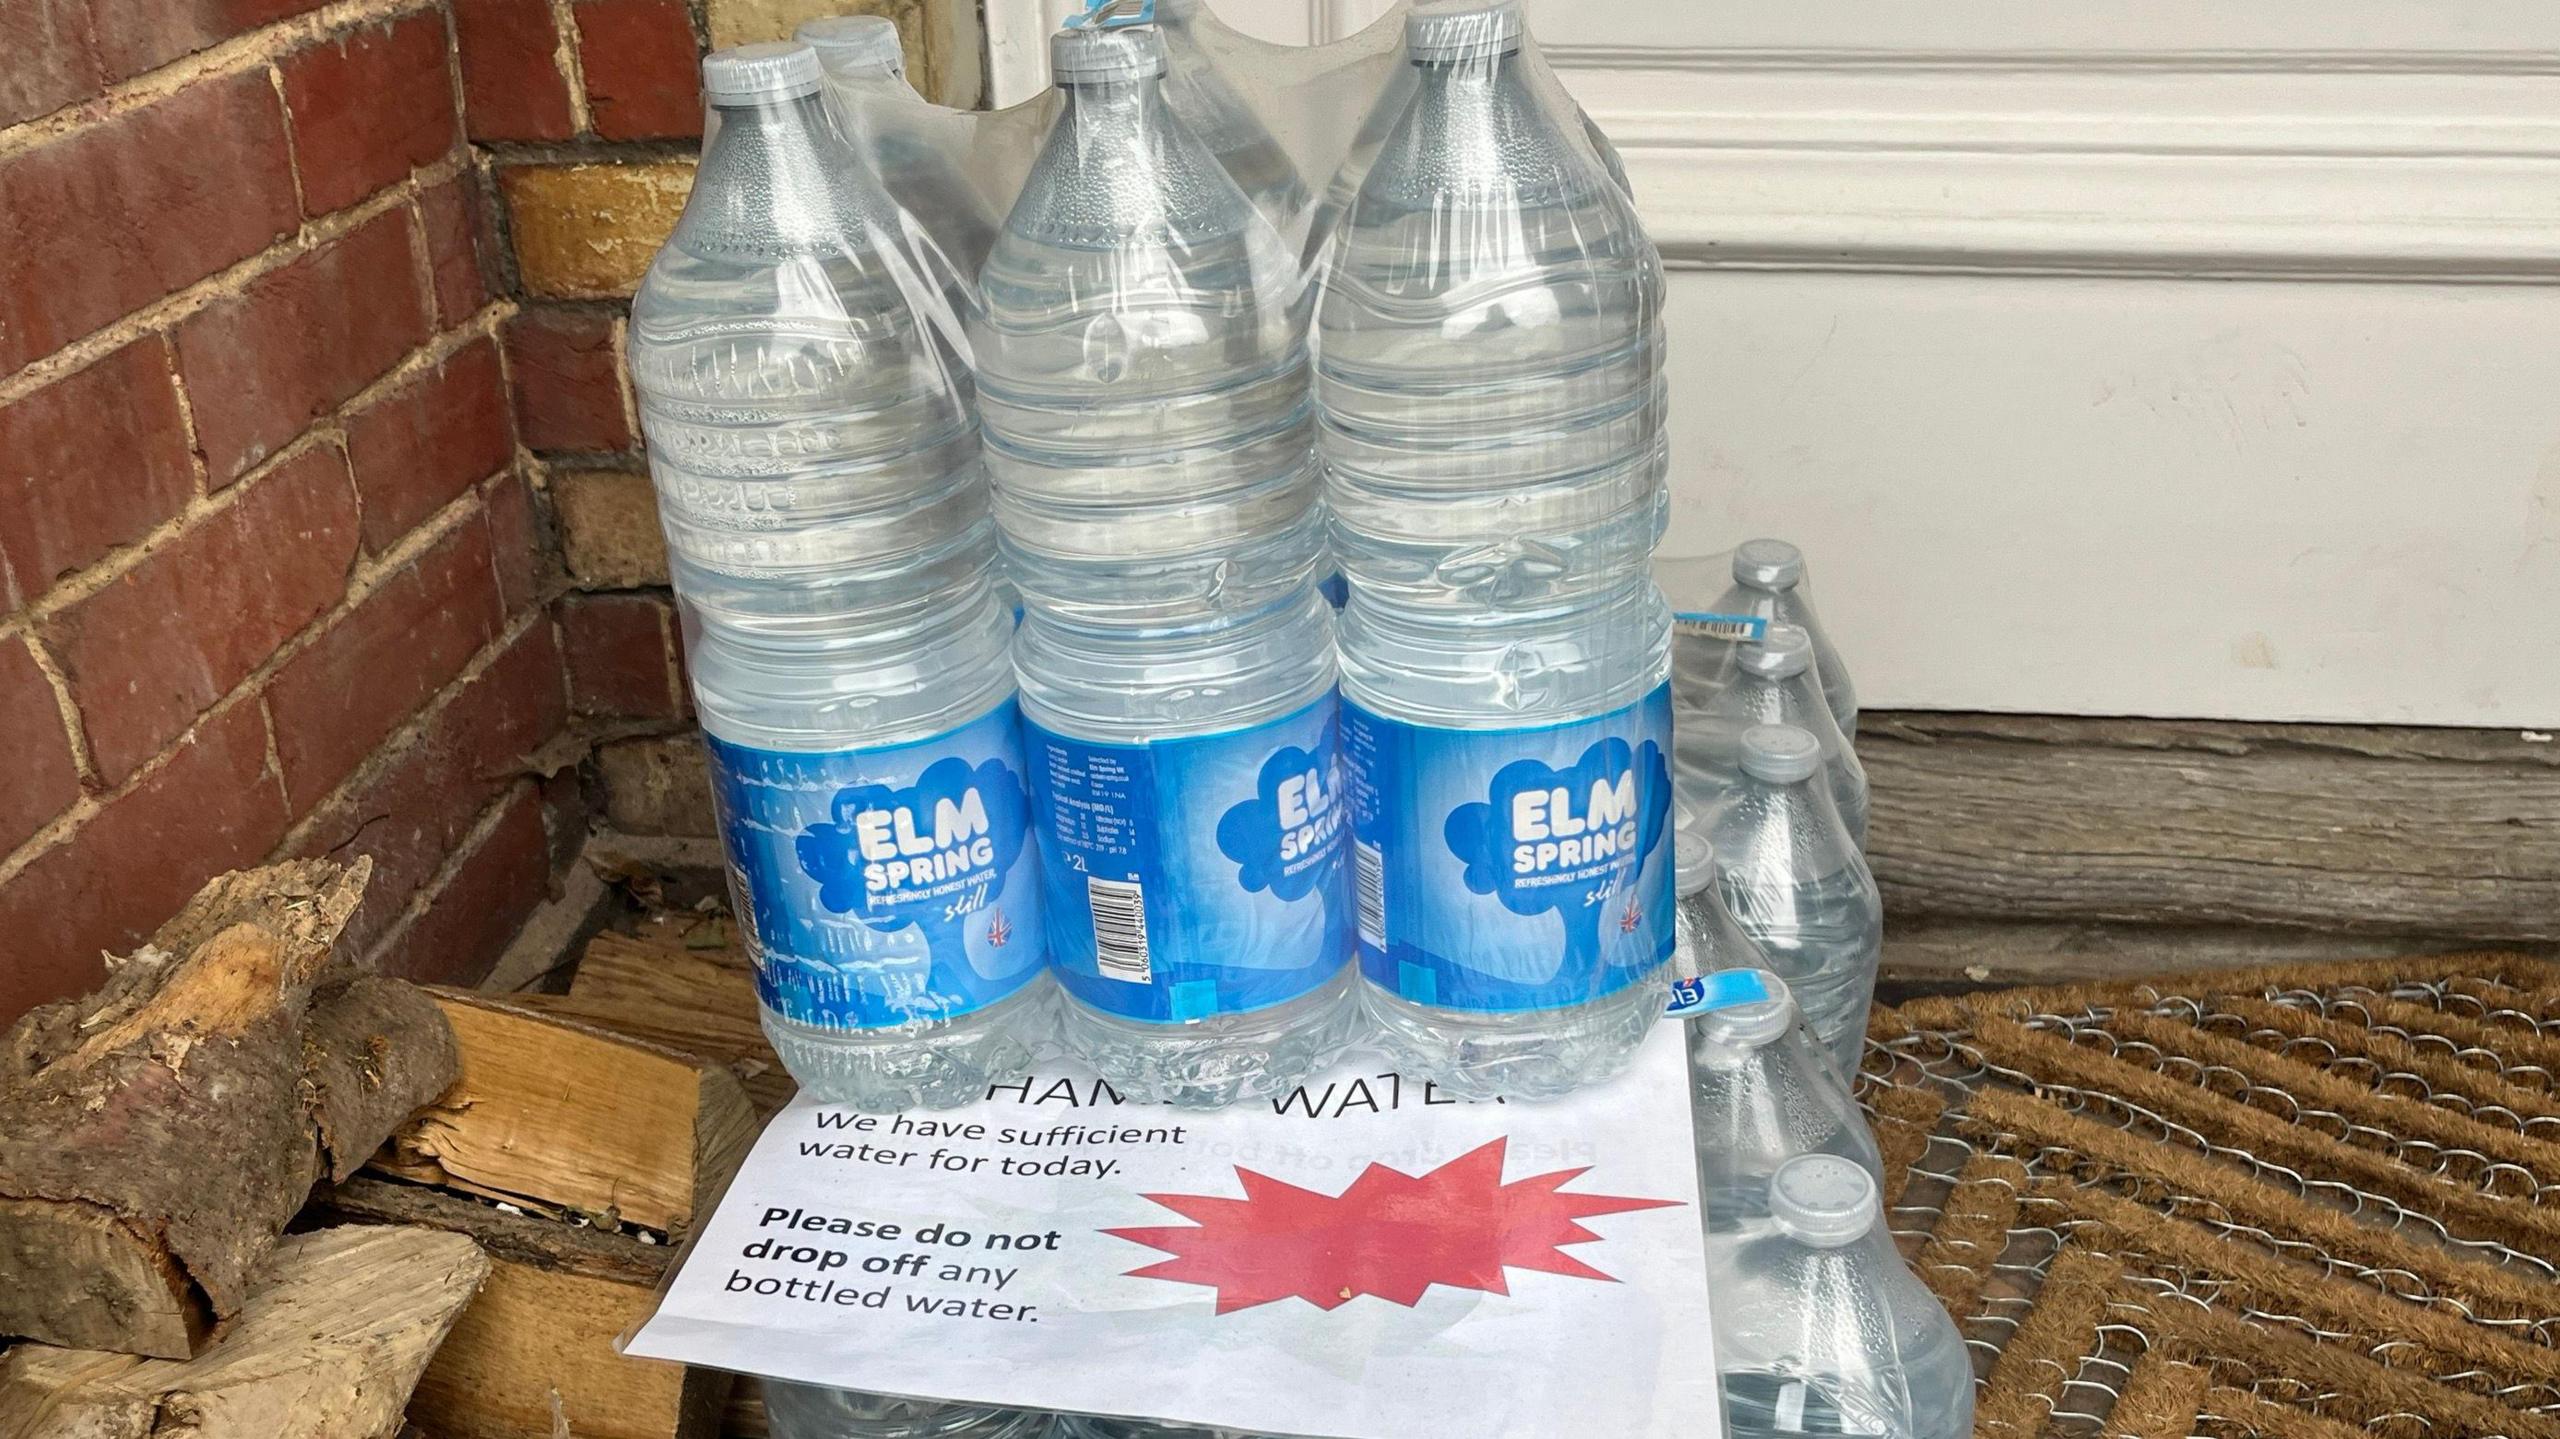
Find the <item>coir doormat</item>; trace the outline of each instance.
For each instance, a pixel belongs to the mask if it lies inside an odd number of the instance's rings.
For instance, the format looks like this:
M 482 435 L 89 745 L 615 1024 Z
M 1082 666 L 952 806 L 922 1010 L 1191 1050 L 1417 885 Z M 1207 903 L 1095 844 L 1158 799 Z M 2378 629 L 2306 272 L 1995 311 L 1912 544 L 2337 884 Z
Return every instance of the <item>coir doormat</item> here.
M 2560 1439 L 2560 965 L 2499 953 L 2229 972 L 2120 985 L 2037 988 L 1916 1001 L 1875 1016 L 1861 1089 L 1885 1147 L 1892 1224 L 1919 1271 L 1964 1328 L 1980 1380 L 1979 1437 L 2089 1436 L 2147 1439 L 2340 1439 L 2349 1435 Z

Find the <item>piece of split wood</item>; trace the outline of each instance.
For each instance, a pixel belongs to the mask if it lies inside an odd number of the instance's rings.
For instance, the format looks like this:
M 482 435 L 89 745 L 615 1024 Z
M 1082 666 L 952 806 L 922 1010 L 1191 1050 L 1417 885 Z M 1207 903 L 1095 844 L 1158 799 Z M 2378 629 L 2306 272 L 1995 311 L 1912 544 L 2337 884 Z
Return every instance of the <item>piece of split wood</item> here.
M 553 1432 L 556 1414 L 579 1439 L 712 1439 L 731 1391 L 731 1377 L 721 1372 L 622 1357 L 614 1342 L 653 1312 L 656 1287 L 673 1255 L 669 1246 L 537 1216 L 508 1214 L 486 1203 L 430 1188 L 361 1176 L 321 1193 L 314 1207 L 332 1221 L 425 1226 L 468 1235 L 489 1254 L 493 1268 L 480 1296 L 458 1322 L 417 1389 L 410 1406 L 411 1418 L 437 1439 L 525 1439 Z
M 397 1178 L 679 1236 L 726 1183 L 758 1132 L 753 1108 L 735 1076 L 719 1062 L 557 1015 L 516 999 L 450 989 L 431 991 L 455 1031 L 461 1052 L 460 1079 L 385 1147 L 372 1166 Z
M 440 1344 L 490 1271 L 489 1261 L 468 1237 L 414 1228 L 351 1226 L 286 1237 L 267 1254 L 245 1302 L 206 1351 L 191 1359 L 162 1359 L 25 1344 L 0 1357 L 0 1439 L 387 1439 L 402 1432 L 408 1398 Z

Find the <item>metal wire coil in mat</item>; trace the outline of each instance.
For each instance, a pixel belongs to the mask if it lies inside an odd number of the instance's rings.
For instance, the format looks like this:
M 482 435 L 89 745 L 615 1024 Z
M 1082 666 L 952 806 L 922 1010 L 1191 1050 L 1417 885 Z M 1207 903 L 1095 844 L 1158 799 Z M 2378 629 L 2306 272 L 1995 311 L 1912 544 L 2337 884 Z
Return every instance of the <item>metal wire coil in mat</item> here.
M 2333 1439 L 2347 1435 L 2560 1439 L 2560 967 L 2512 954 L 2468 954 L 2416 960 L 2224 972 L 2122 985 L 2038 988 L 1915 1002 L 1875 1015 L 1860 1092 L 1885 1150 L 1890 1221 L 1909 1259 L 1962 1326 L 1975 1360 L 1982 1439 Z

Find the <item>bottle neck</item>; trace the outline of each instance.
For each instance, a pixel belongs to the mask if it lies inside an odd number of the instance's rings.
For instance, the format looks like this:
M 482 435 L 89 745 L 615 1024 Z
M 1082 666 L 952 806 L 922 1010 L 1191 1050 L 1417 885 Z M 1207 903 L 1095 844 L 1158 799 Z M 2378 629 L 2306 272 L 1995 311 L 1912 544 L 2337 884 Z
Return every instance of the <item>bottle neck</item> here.
M 829 140 L 840 140 L 825 104 L 823 90 L 814 90 L 807 94 L 775 99 L 716 103 L 711 107 L 710 130 L 703 157 L 706 165 L 752 149 L 784 154 L 796 149 L 818 150 Z
M 1517 52 L 1481 52 L 1443 60 L 1415 61 L 1411 66 L 1418 80 L 1417 94 L 1423 101 L 1455 114 L 1485 116 L 1483 123 L 1491 123 L 1490 114 L 1529 103 L 1522 80 L 1522 55 Z
M 1209 150 L 1170 108 L 1160 75 L 1060 85 L 1063 105 L 1013 213 L 1041 227 L 1045 241 L 1114 249 L 1134 242 L 1157 243 L 1173 239 L 1192 245 L 1246 223 L 1252 208 Z
M 1416 104 L 1440 111 L 1444 124 L 1463 127 L 1515 124 L 1517 120 L 1499 114 L 1518 104 L 1517 55 L 1471 55 L 1446 61 L 1416 62 L 1413 67 L 1417 78 Z
M 1719 1075 L 1730 1075 L 1749 1069 L 1764 1068 L 1770 1057 L 1770 1046 L 1738 1043 L 1718 1035 L 1700 1034 L 1691 1046 L 1691 1061 L 1696 1068 Z
M 874 188 L 822 91 L 787 99 L 713 106 L 702 161 L 674 240 L 695 251 L 762 253 L 848 249 L 869 244 L 868 229 L 886 222 L 892 207 Z
M 1746 717 L 1746 722 L 1796 725 L 1815 734 L 1825 745 L 1826 756 L 1831 750 L 1828 742 L 1829 710 L 1820 701 L 1818 689 L 1809 668 L 1781 676 L 1737 667 L 1726 690 L 1716 697 L 1720 713 Z
M 1530 81 L 1524 52 L 1476 53 L 1448 60 L 1416 63 L 1417 89 L 1405 123 L 1407 145 L 1431 158 L 1432 189 L 1447 198 L 1491 204 L 1505 209 L 1524 204 L 1569 203 L 1607 182 L 1592 159 L 1583 155 L 1558 114 Z
M 1064 105 L 1059 122 L 1061 131 L 1071 125 L 1096 128 L 1096 134 L 1126 129 L 1130 134 L 1145 135 L 1160 129 L 1168 117 L 1161 74 L 1123 79 L 1062 84 L 1059 88 Z M 1077 131 L 1080 142 L 1087 137 L 1081 129 Z
M 1814 875 L 1825 876 L 1844 866 L 1857 851 L 1829 795 L 1821 769 L 1803 780 L 1780 782 L 1745 776 L 1759 802 L 1746 808 L 1752 819 L 1753 841 L 1719 835 L 1720 858 L 1727 850 L 1753 856 L 1784 855 L 1797 867 L 1825 863 Z M 1742 864 L 1741 859 L 1725 859 L 1728 868 Z
M 1469 85 L 1488 88 L 1516 77 L 1521 63 L 1521 52 L 1516 48 L 1505 51 L 1489 50 L 1442 58 L 1414 60 L 1412 65 L 1425 89 Z

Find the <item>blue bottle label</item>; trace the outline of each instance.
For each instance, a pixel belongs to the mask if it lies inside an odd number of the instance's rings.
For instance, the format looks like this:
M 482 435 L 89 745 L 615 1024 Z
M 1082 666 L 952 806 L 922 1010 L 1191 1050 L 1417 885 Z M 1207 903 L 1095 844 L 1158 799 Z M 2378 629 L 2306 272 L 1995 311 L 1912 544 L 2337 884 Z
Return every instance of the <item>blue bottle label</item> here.
M 1765 1003 L 1771 996 L 1758 971 L 1734 969 L 1677 979 L 1673 984 L 1665 1015 L 1682 1018 L 1748 1004 Z
M 1669 768 L 1670 697 L 1667 683 L 1633 705 L 1593 719 L 1544 728 L 1467 731 L 1419 726 L 1379 716 L 1346 699 L 1343 705 L 1344 766 L 1353 824 L 1357 942 L 1364 973 L 1371 982 L 1414 1003 L 1467 1011 L 1513 1012 L 1574 1006 L 1617 992 L 1658 970 L 1674 950 L 1673 854 L 1665 833 L 1672 802 Z
M 1029 809 L 1015 703 L 1009 699 L 976 720 L 932 739 L 899 746 L 840 752 L 770 751 L 708 737 L 712 778 L 733 891 L 765 1005 L 788 1020 L 819 1028 L 868 1029 L 963 1015 L 1013 994 L 1037 975 L 1044 959 L 1038 858 L 1028 836 Z
M 1330 695 L 1284 718 L 1240 731 L 1140 745 L 1087 742 L 1025 722 L 1036 830 L 1043 850 L 1050 951 L 1061 982 L 1071 995 L 1102 1011 L 1136 1020 L 1170 1023 L 1259 1009 L 1297 998 L 1327 983 L 1350 961 L 1344 863 L 1346 817 L 1339 777 L 1337 700 Z

